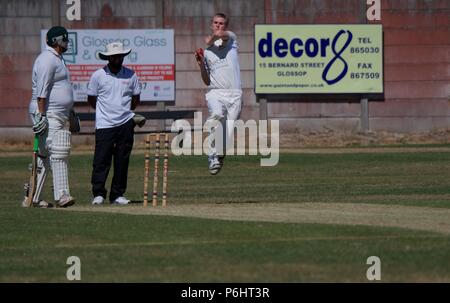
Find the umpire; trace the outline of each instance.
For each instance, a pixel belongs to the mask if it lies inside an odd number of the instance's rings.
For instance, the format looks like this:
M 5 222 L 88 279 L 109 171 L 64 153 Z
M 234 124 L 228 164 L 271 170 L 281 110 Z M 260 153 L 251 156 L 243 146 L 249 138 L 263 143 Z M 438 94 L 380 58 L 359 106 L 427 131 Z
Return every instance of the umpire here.
M 124 49 L 122 43 L 114 42 L 106 45 L 106 51 L 98 53 L 101 60 L 109 60 L 107 65 L 92 74 L 88 87 L 88 101 L 91 106 L 96 109 L 95 132 L 95 149 L 91 182 L 93 197 L 92 204 L 96 205 L 103 204 L 107 194 L 105 185 L 113 158 L 114 158 L 114 170 L 109 197 L 110 203 L 125 205 L 131 202 L 124 195 L 127 185 L 129 160 L 134 141 L 134 128 L 133 111 L 140 102 L 140 86 L 136 73 L 130 69 L 122 66 L 124 57 L 130 53 L 132 49 Z

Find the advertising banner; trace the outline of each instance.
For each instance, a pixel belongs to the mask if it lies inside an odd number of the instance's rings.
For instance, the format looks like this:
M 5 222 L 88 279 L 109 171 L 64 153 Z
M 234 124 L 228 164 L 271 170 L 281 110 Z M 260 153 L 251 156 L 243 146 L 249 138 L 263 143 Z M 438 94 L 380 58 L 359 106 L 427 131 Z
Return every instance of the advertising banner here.
M 69 69 L 74 92 L 75 101 L 87 101 L 87 87 L 90 77 L 94 71 L 104 66 L 109 62 L 98 59 L 98 52 L 104 52 L 107 44 L 118 41 L 123 43 L 126 49 L 132 49 L 131 53 L 124 58 L 124 65 L 135 71 L 142 85 L 141 101 L 175 101 L 175 78 L 174 29 L 116 30 L 111 29 L 103 30 L 90 29 L 86 30 L 69 30 L 69 50 L 62 55 Z M 44 49 L 47 30 L 41 30 L 42 49 Z
M 313 94 L 362 93 L 379 94 L 383 93 L 383 50 L 382 25 L 378 24 L 352 25 L 274 25 L 255 25 L 255 94 Z

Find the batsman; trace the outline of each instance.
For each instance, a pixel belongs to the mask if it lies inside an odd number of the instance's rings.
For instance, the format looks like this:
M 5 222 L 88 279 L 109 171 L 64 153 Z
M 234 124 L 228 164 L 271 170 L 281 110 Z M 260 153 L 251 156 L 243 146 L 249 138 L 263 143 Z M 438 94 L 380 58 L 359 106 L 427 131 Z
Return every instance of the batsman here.
M 33 124 L 32 129 L 38 142 L 37 169 L 32 169 L 32 173 L 36 173 L 36 184 L 29 184 L 28 193 L 21 205 L 27 207 L 32 206 L 44 208 L 53 207 L 52 203 L 42 200 L 41 195 L 48 172 L 52 171 L 54 200 L 57 207 L 67 207 L 74 204 L 75 200 L 70 194 L 68 172 L 68 161 L 71 145 L 71 131 L 75 132 L 79 131 L 79 123 L 73 110 L 73 93 L 68 69 L 61 54 L 67 51 L 69 42 L 67 29 L 60 26 L 54 26 L 46 33 L 46 47 L 37 58 L 34 63 L 32 73 L 32 96 L 29 108 L 30 117 Z M 69 130 L 66 129 L 69 123 Z

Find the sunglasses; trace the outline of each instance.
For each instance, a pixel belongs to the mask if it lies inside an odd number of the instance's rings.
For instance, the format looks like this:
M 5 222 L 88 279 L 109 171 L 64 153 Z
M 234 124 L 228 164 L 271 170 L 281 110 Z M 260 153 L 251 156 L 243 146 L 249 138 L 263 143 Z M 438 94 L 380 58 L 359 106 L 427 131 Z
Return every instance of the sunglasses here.
M 55 42 L 58 40 L 62 40 L 64 42 L 68 42 L 69 40 L 67 35 L 63 35 L 55 37 L 52 39 L 54 43 Z

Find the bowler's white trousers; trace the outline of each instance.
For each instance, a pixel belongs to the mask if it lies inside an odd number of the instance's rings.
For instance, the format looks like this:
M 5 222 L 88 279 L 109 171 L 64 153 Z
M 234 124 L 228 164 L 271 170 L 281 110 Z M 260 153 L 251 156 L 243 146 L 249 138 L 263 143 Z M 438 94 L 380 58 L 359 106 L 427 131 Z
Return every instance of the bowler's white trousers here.
M 242 104 L 242 90 L 238 89 L 212 89 L 206 93 L 206 98 L 209 114 L 209 116 L 206 123 L 212 125 L 216 125 L 211 128 L 211 132 L 209 144 L 210 149 L 209 151 L 209 155 L 225 155 L 227 149 L 223 150 L 224 145 L 228 147 L 230 141 L 235 139 L 233 138 L 234 131 L 234 123 L 240 116 Z M 226 144 L 216 141 L 214 145 L 211 139 L 212 139 L 220 124 L 223 132 L 222 137 Z

